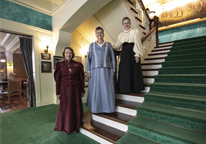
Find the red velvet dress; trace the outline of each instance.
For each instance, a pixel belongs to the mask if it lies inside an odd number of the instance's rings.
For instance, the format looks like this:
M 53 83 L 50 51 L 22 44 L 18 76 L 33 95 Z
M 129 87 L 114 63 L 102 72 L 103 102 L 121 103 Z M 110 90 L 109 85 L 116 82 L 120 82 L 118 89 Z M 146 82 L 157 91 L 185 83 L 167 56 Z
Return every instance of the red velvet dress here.
M 56 121 L 55 128 L 54 130 L 59 131 L 64 131 L 67 133 L 71 133 L 76 130 L 79 130 L 80 125 L 82 124 L 83 112 L 81 93 L 84 93 L 84 75 L 83 66 L 81 63 L 71 60 L 69 66 L 68 61 L 64 60 L 66 61 L 60 62 L 59 62 L 55 65 L 55 69 L 54 78 L 56 82 L 56 94 L 59 95 L 60 93 L 60 102 Z

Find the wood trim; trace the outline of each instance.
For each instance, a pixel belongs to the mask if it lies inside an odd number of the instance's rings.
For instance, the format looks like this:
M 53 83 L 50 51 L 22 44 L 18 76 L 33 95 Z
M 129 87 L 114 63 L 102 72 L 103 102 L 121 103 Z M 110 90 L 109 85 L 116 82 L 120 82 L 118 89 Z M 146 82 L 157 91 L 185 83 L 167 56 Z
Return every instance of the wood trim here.
M 154 78 L 154 76 L 143 76 L 143 78 Z
M 159 65 L 163 63 L 142 63 L 144 64 L 140 64 L 143 65 Z
M 157 53 L 153 54 L 148 54 L 148 56 L 158 55 L 167 54 L 169 53 L 167 52 L 163 52 L 165 53 L 159 53 L 155 54 Z
M 159 43 L 159 45 L 171 43 L 175 43 L 172 41 L 171 42 Z
M 167 48 L 163 49 L 157 49 L 151 51 L 153 52 L 161 51 L 170 50 L 170 48 Z
M 171 45 L 165 45 L 163 46 L 153 47 L 157 49 L 159 48 L 168 47 L 173 46 Z
M 158 69 L 142 69 L 142 71 L 158 71 Z
M 136 110 L 136 107 L 132 106 L 125 105 L 120 103 L 117 103 L 116 106 L 121 106 L 122 107 L 131 109 Z
M 127 95 L 134 96 L 143 97 L 144 93 L 139 93 L 141 94 L 135 93 L 128 93 L 130 94 L 124 93 L 126 94 L 123 93 L 124 94 L 122 95 Z M 117 94 L 122 94 L 122 93 L 116 93 Z
M 156 58 L 147 58 L 144 60 L 152 60 L 161 59 L 165 59 L 165 57 L 158 57 Z

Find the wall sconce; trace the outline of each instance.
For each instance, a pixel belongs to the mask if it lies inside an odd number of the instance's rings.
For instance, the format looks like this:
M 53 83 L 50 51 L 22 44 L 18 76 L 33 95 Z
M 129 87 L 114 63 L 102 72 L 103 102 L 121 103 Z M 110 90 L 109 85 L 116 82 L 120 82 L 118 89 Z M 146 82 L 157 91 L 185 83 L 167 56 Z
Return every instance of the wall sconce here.
M 48 53 L 48 51 L 49 45 L 46 45 L 46 49 L 44 49 L 44 53 Z
M 0 62 L 6 62 L 6 60 L 5 59 L 1 59 Z
M 13 66 L 13 63 L 11 62 L 7 62 L 7 66 Z

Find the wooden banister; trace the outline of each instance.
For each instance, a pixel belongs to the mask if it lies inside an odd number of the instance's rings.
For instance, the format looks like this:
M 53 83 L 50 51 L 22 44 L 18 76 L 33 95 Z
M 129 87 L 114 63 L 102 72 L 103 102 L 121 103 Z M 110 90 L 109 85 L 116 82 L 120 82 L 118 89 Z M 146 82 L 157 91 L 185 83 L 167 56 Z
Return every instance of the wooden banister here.
M 140 5 L 142 8 L 142 9 L 145 13 L 149 21 L 153 21 L 149 18 L 149 16 L 142 1 L 143 0 L 138 0 L 140 4 Z
M 146 35 L 141 38 L 141 42 L 143 43 L 151 34 L 153 34 L 154 31 L 155 33 L 156 27 L 155 27 L 151 29 Z

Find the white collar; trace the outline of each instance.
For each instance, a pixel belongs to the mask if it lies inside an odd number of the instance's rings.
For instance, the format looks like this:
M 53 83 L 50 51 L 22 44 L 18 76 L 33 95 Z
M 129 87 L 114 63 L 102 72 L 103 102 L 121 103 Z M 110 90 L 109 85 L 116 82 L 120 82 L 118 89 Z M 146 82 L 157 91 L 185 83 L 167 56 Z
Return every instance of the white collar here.
M 107 42 L 105 41 L 104 40 L 102 44 L 99 44 L 96 40 L 96 43 L 101 47 Z
M 132 30 L 132 26 L 130 29 L 126 30 L 123 31 L 126 33 L 127 33 L 131 31 Z

